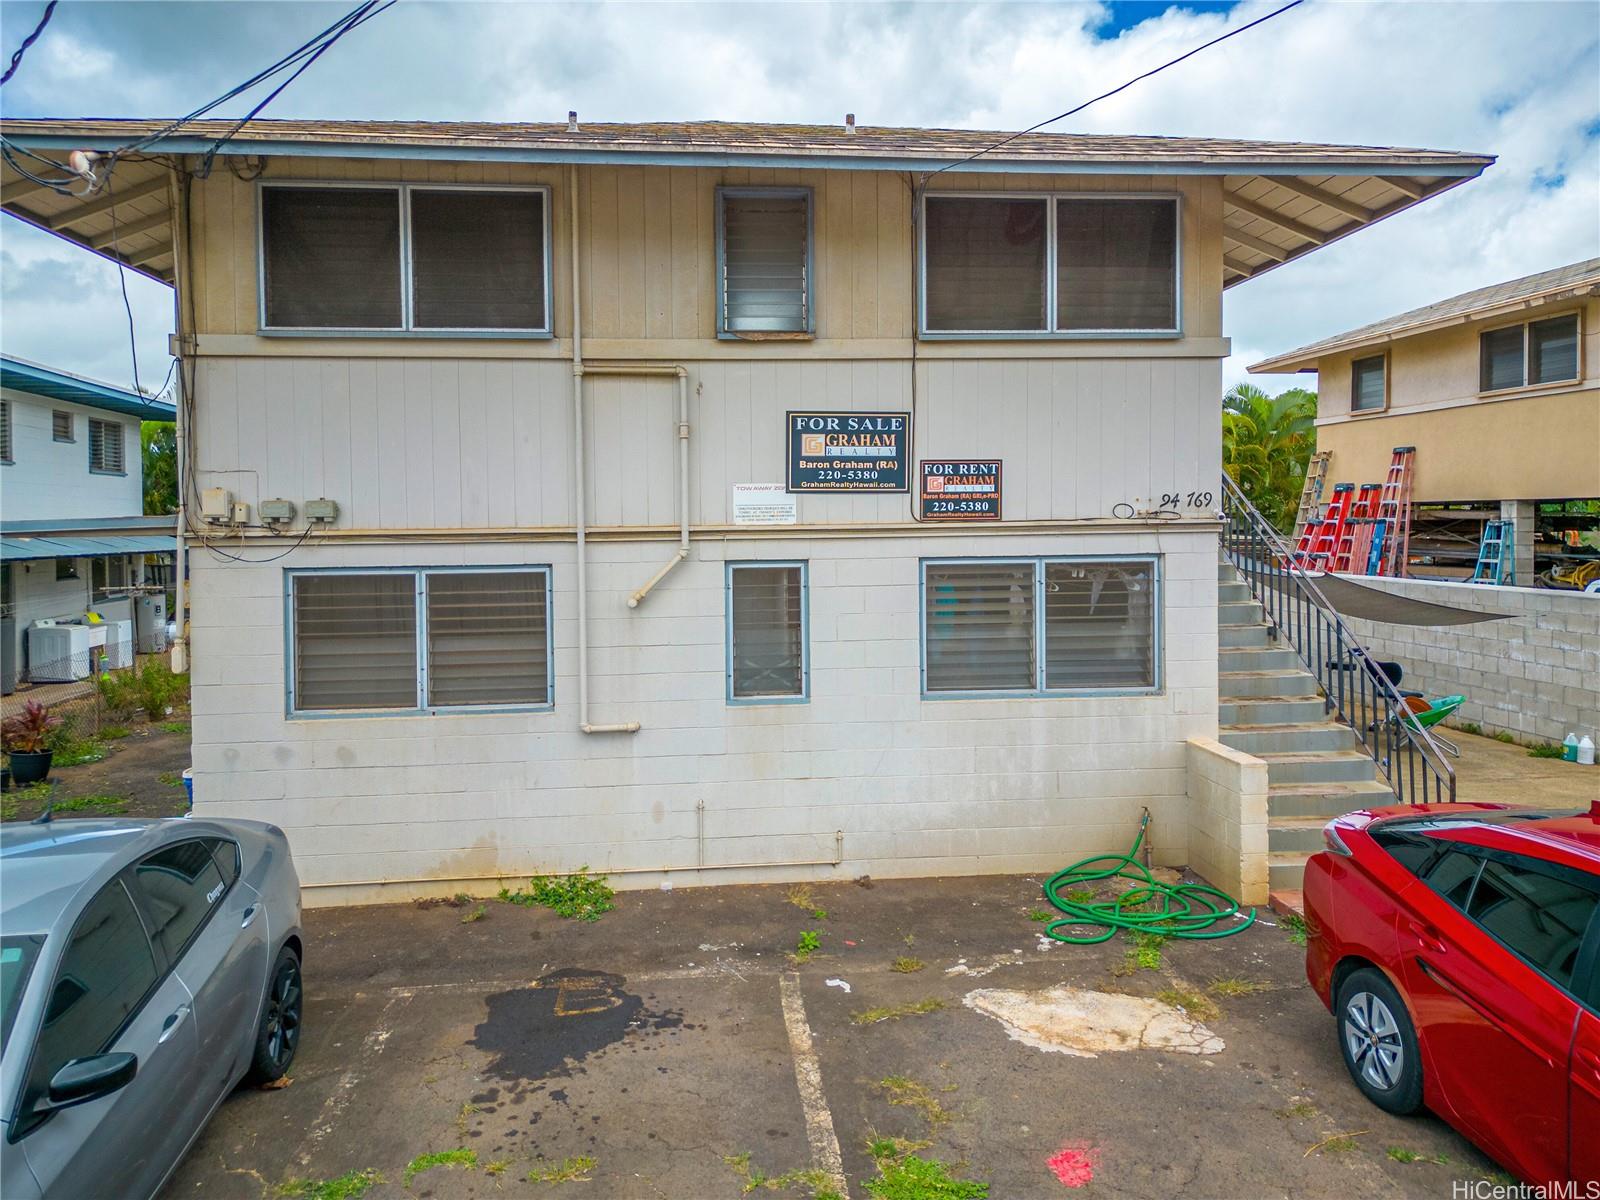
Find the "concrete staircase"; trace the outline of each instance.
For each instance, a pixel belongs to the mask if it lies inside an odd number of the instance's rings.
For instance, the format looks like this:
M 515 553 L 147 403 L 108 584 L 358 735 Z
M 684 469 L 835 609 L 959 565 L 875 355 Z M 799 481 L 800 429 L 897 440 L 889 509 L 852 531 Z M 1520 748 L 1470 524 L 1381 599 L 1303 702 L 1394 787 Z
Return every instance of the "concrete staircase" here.
M 1262 609 L 1231 563 L 1219 564 L 1219 741 L 1268 763 L 1269 793 L 1268 818 L 1269 878 L 1276 905 L 1280 893 L 1297 910 L 1306 857 L 1323 848 L 1321 830 L 1330 818 L 1357 808 L 1390 802 L 1392 793 L 1350 728 L 1326 710 L 1317 678 L 1306 670 L 1293 649 L 1276 641 Z

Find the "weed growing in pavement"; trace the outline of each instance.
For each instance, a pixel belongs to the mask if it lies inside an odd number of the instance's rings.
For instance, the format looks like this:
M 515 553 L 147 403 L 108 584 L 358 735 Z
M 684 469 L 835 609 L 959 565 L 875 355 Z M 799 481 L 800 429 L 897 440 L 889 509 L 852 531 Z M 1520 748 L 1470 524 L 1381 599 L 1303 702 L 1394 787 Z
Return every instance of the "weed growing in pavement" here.
M 1069 902 L 1075 904 L 1087 904 L 1093 902 L 1096 898 L 1096 894 L 1092 889 L 1078 888 L 1067 891 L 1064 898 Z
M 1289 939 L 1293 945 L 1303 947 L 1307 946 L 1308 936 L 1307 926 L 1304 919 L 1301 915 L 1294 913 L 1288 913 L 1281 916 L 1281 925 L 1288 933 Z
M 120 740 L 129 737 L 132 731 L 124 726 L 110 726 L 101 728 L 98 734 L 99 739 L 103 741 Z
M 927 1122 L 930 1133 L 951 1121 L 955 1114 L 943 1106 L 934 1094 L 926 1085 L 908 1077 L 898 1075 L 885 1077 L 876 1086 L 886 1097 L 891 1106 L 910 1108 L 920 1113 Z
M 1540 759 L 1558 759 L 1562 758 L 1564 751 L 1562 746 L 1557 743 L 1538 743 L 1528 745 L 1527 752 L 1529 757 Z
M 1453 727 L 1463 732 L 1476 736 L 1483 736 L 1483 729 L 1479 723 L 1467 721 L 1460 722 L 1452 722 Z
M 496 1178 L 502 1176 L 509 1168 L 511 1164 L 509 1160 L 494 1160 L 484 1165 L 483 1169 L 486 1174 Z
M 813 1200 L 838 1200 L 839 1195 L 831 1186 L 826 1175 L 821 1170 L 809 1169 L 794 1170 L 777 1176 L 768 1176 L 760 1168 L 751 1166 L 751 1154 L 747 1151 L 737 1154 L 724 1156 L 723 1160 L 741 1180 L 741 1193 L 746 1195 L 758 1189 L 772 1191 L 786 1191 L 799 1186 L 810 1191 Z
M 786 897 L 789 903 L 805 911 L 816 920 L 826 920 L 829 916 L 828 911 L 815 903 L 810 884 L 794 884 L 786 891 Z
M 460 923 L 465 924 L 470 923 L 474 923 L 483 919 L 486 914 L 486 906 L 483 904 L 479 904 L 460 918 Z
M 1285 1108 L 1276 1110 L 1275 1115 L 1282 1119 L 1288 1119 L 1292 1118 L 1303 1119 L 1309 1118 L 1317 1115 L 1319 1110 L 1311 1103 L 1303 1098 L 1297 1097 Z
M 404 1186 L 409 1189 L 415 1175 L 440 1167 L 454 1168 L 458 1167 L 473 1168 L 477 1167 L 477 1152 L 470 1149 L 459 1148 L 450 1150 L 426 1153 L 416 1157 L 404 1168 Z
M 536 876 L 530 879 L 527 889 L 514 892 L 503 886 L 497 896 L 500 901 L 525 907 L 547 907 L 562 917 L 587 921 L 598 921 L 603 914 L 614 909 L 613 899 L 615 894 L 603 875 L 590 875 L 586 865 L 576 873 L 565 876 Z
M 803 963 L 820 949 L 820 931 L 812 930 L 802 931 L 799 936 L 795 950 L 792 955 L 793 959 L 797 962 Z
M 186 735 L 191 732 L 190 722 L 174 720 L 159 723 L 157 727 L 167 733 Z
M 1365 1129 L 1332 1135 L 1309 1147 L 1302 1157 L 1308 1157 L 1314 1153 L 1347 1153 L 1359 1148 L 1356 1139 L 1367 1134 Z
M 124 811 L 130 802 L 129 797 L 103 794 L 90 795 L 56 800 L 53 806 L 53 813 L 87 812 L 102 815 L 113 815 Z
M 299 1179 L 290 1179 L 274 1188 L 274 1195 L 288 1200 L 359 1200 L 374 1185 L 383 1182 L 383 1176 L 374 1169 L 352 1171 L 333 1179 L 318 1181 Z
M 166 786 L 175 787 L 182 786 L 182 779 L 180 774 L 176 772 L 164 772 L 159 774 L 157 778 L 158 782 Z
M 469 1118 L 481 1111 L 477 1105 L 467 1101 L 461 1107 L 455 1121 L 456 1129 L 463 1137 L 467 1135 Z
M 1181 1009 L 1189 1016 L 1199 1021 L 1214 1020 L 1221 1016 L 1221 1011 L 1215 1003 L 1203 994 L 1181 988 L 1167 988 L 1156 993 L 1156 999 L 1173 1007 Z
M 1128 975 L 1140 970 L 1159 970 L 1162 965 L 1162 949 L 1167 939 L 1164 935 L 1145 931 L 1135 931 L 1130 935 L 1133 942 L 1124 952 L 1124 966 L 1115 972 L 1120 975 Z
M 1516 740 L 1514 735 L 1507 731 L 1497 731 L 1490 735 L 1493 739 L 1506 744 L 1516 744 Z
M 909 933 L 904 935 L 902 939 L 904 944 L 908 949 L 915 945 L 916 939 L 916 935 L 913 933 Z
M 1030 910 L 1027 915 L 1029 920 L 1035 922 L 1047 922 L 1052 920 L 1053 914 L 1047 910 L 1036 908 Z
M 951 1174 L 952 1167 L 938 1160 L 909 1155 L 897 1157 L 876 1158 L 879 1175 L 863 1184 L 866 1193 L 880 1200 L 987 1200 L 990 1186 L 985 1182 L 955 1179 Z
M 907 956 L 898 956 L 892 964 L 891 969 L 898 973 L 909 974 L 924 970 L 925 963 L 918 958 Z
M 1399 1146 L 1391 1146 L 1386 1149 L 1386 1156 L 1391 1160 L 1402 1164 L 1422 1163 L 1434 1165 L 1449 1165 L 1449 1156 L 1444 1154 L 1430 1155 Z
M 527 1182 L 552 1184 L 568 1182 L 588 1182 L 591 1177 L 590 1173 L 597 1166 L 597 1160 L 589 1155 L 564 1158 L 560 1164 L 542 1168 L 536 1168 L 526 1176 Z
M 1271 984 L 1261 981 L 1247 980 L 1235 977 L 1227 977 L 1214 980 L 1209 986 L 1209 990 L 1215 995 L 1226 998 L 1236 998 L 1254 994 L 1271 989 Z
M 898 1005 L 872 1008 L 853 1014 L 850 1020 L 857 1025 L 868 1025 L 912 1015 L 919 1015 L 942 1010 L 945 1002 L 938 999 L 927 999 L 921 1001 Z

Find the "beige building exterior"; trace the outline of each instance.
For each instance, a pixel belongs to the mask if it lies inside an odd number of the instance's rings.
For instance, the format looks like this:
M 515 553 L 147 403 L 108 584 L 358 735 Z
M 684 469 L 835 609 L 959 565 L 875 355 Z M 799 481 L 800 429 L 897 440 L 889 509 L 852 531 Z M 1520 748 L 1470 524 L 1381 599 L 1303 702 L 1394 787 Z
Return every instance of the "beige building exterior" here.
M 114 245 L 66 199 L 7 186 L 8 208 L 177 285 L 184 403 L 187 651 L 192 659 L 196 812 L 271 820 L 287 829 L 311 904 L 492 887 L 497 879 L 587 866 L 634 885 L 1038 870 L 1128 844 L 1148 807 L 1157 863 L 1190 862 L 1192 760 L 1217 736 L 1221 291 L 1476 175 L 1491 159 L 1441 152 L 1174 139 L 1032 135 L 984 157 L 996 135 L 942 131 L 723 125 L 582 127 L 251 123 L 204 179 L 191 174 L 209 127 L 168 138 L 175 167 L 118 163 L 121 225 L 149 222 Z M 144 127 L 8 121 L 6 135 L 40 151 L 120 145 Z M 1209 827 L 1195 851 L 1238 863 L 1241 818 L 1217 789 L 1244 776 L 1226 759 L 1202 781 Z M 526 257 L 525 291 L 501 297 L 493 263 Z M 485 304 L 527 326 L 461 328 Z M 507 230 L 488 254 L 480 230 Z
M 1316 372 L 1318 383 L 1317 447 L 1330 453 L 1329 481 L 1382 481 L 1394 446 L 1416 446 L 1413 499 L 1419 504 L 1477 504 L 1518 523 L 1518 581 L 1532 578 L 1534 503 L 1600 498 L 1600 259 L 1592 259 L 1453 297 L 1253 364 L 1256 373 Z

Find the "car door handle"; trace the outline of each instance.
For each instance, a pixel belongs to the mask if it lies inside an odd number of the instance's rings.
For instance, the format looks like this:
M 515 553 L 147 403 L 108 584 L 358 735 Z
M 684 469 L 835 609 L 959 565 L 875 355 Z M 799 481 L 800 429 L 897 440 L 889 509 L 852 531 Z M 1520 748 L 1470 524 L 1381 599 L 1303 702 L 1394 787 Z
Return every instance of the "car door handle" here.
M 260 906 L 259 904 L 251 904 L 243 913 L 240 928 L 247 928 L 253 921 L 258 913 Z
M 1423 922 L 1408 919 L 1406 925 L 1408 930 L 1421 944 L 1426 949 L 1439 954 L 1447 953 L 1447 948 L 1439 932 L 1432 926 Z
M 189 1005 L 182 1005 L 167 1017 L 163 1023 L 161 1032 L 158 1038 L 158 1044 L 162 1044 L 168 1041 L 182 1024 L 191 1011 Z

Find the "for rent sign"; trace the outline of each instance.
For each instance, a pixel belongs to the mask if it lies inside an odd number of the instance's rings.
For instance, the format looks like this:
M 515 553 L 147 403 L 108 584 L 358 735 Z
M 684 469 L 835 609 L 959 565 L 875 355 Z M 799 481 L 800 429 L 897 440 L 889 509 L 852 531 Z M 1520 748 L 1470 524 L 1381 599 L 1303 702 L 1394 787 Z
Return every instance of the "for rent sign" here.
M 787 489 L 792 492 L 813 491 L 877 491 L 904 492 L 909 490 L 908 464 L 910 413 L 790 412 L 785 415 L 788 428 L 788 468 Z
M 1001 462 L 997 460 L 981 461 L 924 460 L 920 464 L 920 493 L 921 515 L 923 520 L 999 520 L 1001 516 Z

